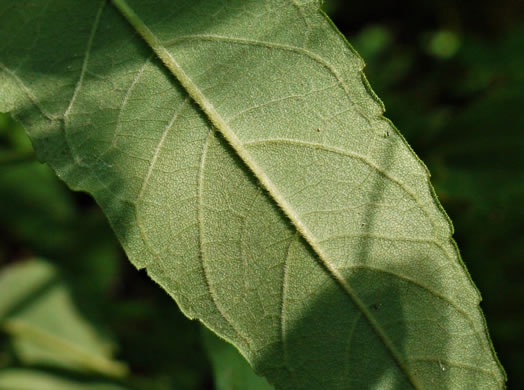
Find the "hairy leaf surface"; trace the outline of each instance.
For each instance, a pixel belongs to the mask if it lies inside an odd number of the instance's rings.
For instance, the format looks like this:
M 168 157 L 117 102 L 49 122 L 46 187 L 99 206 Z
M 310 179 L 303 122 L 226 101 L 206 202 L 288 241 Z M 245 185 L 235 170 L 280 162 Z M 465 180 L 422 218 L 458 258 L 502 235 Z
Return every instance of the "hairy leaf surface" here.
M 323 14 L 316 0 L 216 0 L 94 1 L 51 0 L 47 2 L 7 0 L 0 3 L 0 110 L 9 111 L 26 126 L 40 158 L 51 165 L 72 188 L 92 193 L 105 212 L 133 264 L 149 273 L 176 301 L 187 316 L 198 319 L 238 348 L 256 369 L 279 389 L 442 389 L 501 388 L 505 379 L 492 351 L 479 305 L 480 297 L 463 266 L 451 237 L 452 227 L 436 199 L 425 168 L 392 125 L 382 117 L 383 109 L 362 75 L 363 62 Z

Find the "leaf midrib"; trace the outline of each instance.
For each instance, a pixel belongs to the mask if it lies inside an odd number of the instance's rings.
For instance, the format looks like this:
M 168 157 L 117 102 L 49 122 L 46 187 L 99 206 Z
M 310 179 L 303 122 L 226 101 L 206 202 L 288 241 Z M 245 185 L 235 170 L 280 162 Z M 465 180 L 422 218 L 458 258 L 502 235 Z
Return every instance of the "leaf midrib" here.
M 263 170 L 256 162 L 237 136 L 207 98 L 168 51 L 164 45 L 133 10 L 129 6 L 125 0 L 111 0 L 113 4 L 156 54 L 171 73 L 185 89 L 189 96 L 199 105 L 210 121 L 216 128 L 267 191 L 273 200 L 290 220 L 302 237 L 311 247 L 318 257 L 322 265 L 345 292 L 361 312 L 384 344 L 398 366 L 415 389 L 420 388 L 401 358 L 400 354 L 375 318 L 337 269 L 329 262 L 328 257 L 319 244 L 312 233 L 300 220 L 298 215 L 293 208 L 281 194 Z

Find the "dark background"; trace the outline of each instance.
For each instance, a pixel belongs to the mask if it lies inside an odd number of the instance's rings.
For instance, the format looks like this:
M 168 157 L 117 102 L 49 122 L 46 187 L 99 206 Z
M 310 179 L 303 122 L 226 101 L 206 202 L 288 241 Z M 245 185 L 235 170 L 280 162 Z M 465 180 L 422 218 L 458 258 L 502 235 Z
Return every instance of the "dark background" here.
M 524 342 L 521 332 L 524 327 L 524 264 L 521 257 L 524 252 L 524 73 L 524 2 L 515 0 L 483 1 L 357 1 L 327 0 L 325 9 L 367 63 L 366 74 L 372 86 L 387 108 L 386 112 L 430 170 L 436 190 L 455 227 L 455 237 L 467 266 L 484 299 L 482 305 L 497 353 L 508 374 L 510 389 L 524 389 Z M 206 389 L 214 387 L 210 365 L 201 345 L 198 325 L 185 319 L 178 311 L 171 299 L 142 272 L 137 272 L 126 259 L 99 209 L 87 195 L 71 192 L 46 168 L 33 160 L 30 144 L 21 128 L 6 116 L 0 116 L 0 267 L 35 256 L 45 257 L 56 263 L 70 285 L 80 311 L 119 347 L 117 357 L 130 365 L 133 384 L 146 389 Z M 0 369 L 24 365 L 11 349 L 9 337 L 0 331 Z

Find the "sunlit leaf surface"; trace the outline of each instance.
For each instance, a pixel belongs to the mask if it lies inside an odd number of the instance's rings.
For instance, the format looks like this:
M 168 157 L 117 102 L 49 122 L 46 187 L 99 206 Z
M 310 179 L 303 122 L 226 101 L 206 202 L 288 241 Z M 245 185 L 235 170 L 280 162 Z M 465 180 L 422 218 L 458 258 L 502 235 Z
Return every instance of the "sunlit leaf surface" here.
M 113 1 L 74 2 L 62 0 L 23 2 L 8 0 L 0 4 L 0 111 L 10 111 L 28 130 L 40 159 L 49 163 L 72 188 L 91 193 L 104 210 L 133 264 L 144 269 L 174 298 L 187 316 L 198 319 L 235 346 L 278 389 L 442 389 L 501 388 L 505 379 L 493 354 L 478 304 L 480 298 L 460 260 L 451 237 L 452 228 L 434 196 L 426 170 L 393 126 L 382 117 L 383 109 L 361 74 L 363 63 L 320 11 L 318 1 Z

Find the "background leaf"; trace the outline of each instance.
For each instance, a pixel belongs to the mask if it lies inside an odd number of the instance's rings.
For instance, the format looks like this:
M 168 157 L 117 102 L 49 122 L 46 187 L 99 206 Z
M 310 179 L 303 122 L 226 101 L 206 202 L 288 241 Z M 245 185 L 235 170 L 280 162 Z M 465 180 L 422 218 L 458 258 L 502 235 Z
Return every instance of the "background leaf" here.
M 4 292 L 0 298 L 0 325 L 4 332 L 10 335 L 17 357 L 26 364 L 35 365 L 39 364 L 92 371 L 115 377 L 122 377 L 128 372 L 124 364 L 112 360 L 111 344 L 98 335 L 94 330 L 76 311 L 66 288 L 51 265 L 43 260 L 35 260 L 12 266 L 0 273 L 0 290 Z
M 253 370 L 245 360 L 232 345 L 220 339 L 210 331 L 203 327 L 202 332 L 203 341 L 212 362 L 215 379 L 215 386 L 216 390 L 227 390 L 231 389 L 240 390 L 271 390 L 274 388 L 269 385 L 265 379 L 256 375 Z
M 58 376 L 43 372 L 39 372 L 35 370 L 21 369 L 12 369 L 0 371 L 0 387 L 5 389 L 16 390 L 31 390 L 35 389 L 44 390 L 54 390 L 58 389 L 63 390 L 125 390 L 125 388 L 118 385 L 93 381 L 85 381 L 84 383 L 68 379 L 62 378 Z

